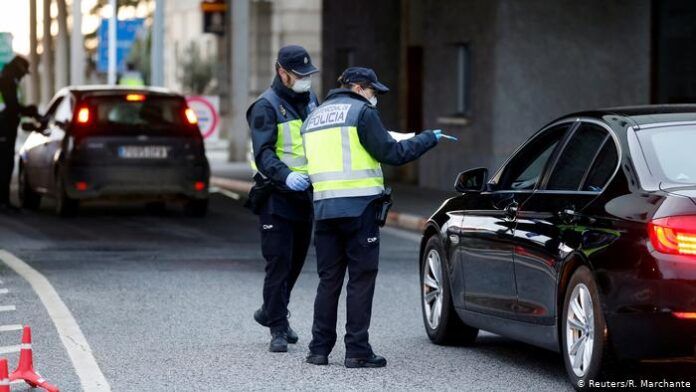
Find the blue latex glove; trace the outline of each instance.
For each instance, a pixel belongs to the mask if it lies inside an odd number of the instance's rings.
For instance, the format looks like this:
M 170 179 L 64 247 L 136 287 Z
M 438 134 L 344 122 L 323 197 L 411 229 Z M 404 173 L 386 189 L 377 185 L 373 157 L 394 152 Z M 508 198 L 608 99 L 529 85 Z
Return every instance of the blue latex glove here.
M 295 172 L 291 172 L 286 178 L 285 183 L 288 188 L 294 191 L 303 191 L 307 189 L 310 184 L 308 176 Z
M 442 130 L 438 129 L 437 130 L 433 130 L 433 132 L 435 135 L 438 142 L 441 138 L 443 138 L 454 141 L 458 141 L 458 139 L 456 137 L 452 136 L 442 133 Z

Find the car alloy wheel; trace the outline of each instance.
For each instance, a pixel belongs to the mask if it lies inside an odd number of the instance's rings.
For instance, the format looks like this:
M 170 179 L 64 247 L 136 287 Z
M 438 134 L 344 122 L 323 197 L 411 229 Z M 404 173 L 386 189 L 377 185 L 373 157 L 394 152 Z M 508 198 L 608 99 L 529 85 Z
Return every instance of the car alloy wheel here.
M 567 355 L 573 371 L 577 377 L 584 377 L 591 364 L 595 338 L 593 302 L 588 287 L 581 283 L 573 289 L 569 302 L 570 308 L 567 314 L 566 325 L 566 335 Z
M 427 321 L 430 328 L 434 330 L 439 326 L 442 313 L 443 295 L 442 283 L 443 279 L 441 258 L 439 252 L 435 249 L 431 249 L 428 254 L 424 264 L 423 283 L 423 304 Z

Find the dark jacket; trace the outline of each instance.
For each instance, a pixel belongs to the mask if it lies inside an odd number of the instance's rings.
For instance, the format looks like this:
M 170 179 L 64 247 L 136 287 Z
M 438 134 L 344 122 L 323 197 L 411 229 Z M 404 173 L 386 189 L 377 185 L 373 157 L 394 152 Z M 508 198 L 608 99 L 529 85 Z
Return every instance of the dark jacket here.
M 5 110 L 0 111 L 0 136 L 4 137 L 8 137 L 12 140 L 16 139 L 17 132 L 17 128 L 20 122 L 21 116 L 30 116 L 35 115 L 35 105 L 25 106 L 20 104 L 17 96 L 18 82 L 14 77 L 3 72 L 0 76 L 0 94 L 2 94 L 3 101 L 5 106 Z
M 388 132 L 381 120 L 377 108 L 367 104 L 362 110 L 358 118 L 357 131 L 360 142 L 370 155 L 380 163 L 397 166 L 405 164 L 418 158 L 437 144 L 437 139 L 432 131 L 425 131 L 411 138 L 397 142 Z M 314 202 L 314 212 L 317 220 L 345 217 L 355 217 L 360 216 L 368 205 L 380 196 L 371 196 L 327 199 Z M 330 91 L 325 100 L 325 104 L 337 97 L 348 95 L 353 98 L 368 102 L 364 97 L 347 89 L 339 88 Z
M 262 214 L 272 214 L 293 220 L 312 220 L 311 186 L 306 191 L 296 192 L 291 190 L 285 185 L 285 181 L 291 170 L 286 164 L 281 161 L 276 152 L 277 126 L 281 119 L 276 118 L 276 111 L 268 100 L 261 98 L 252 104 L 247 112 L 247 121 L 250 128 L 255 162 L 259 171 L 272 183 L 271 194 L 267 202 L 255 213 Z M 297 93 L 284 86 L 277 75 L 272 84 L 271 88 L 300 115 L 301 119 L 305 120 L 308 114 L 308 106 L 310 102 L 310 93 Z M 256 179 L 257 186 L 261 186 L 261 178 L 257 175 Z

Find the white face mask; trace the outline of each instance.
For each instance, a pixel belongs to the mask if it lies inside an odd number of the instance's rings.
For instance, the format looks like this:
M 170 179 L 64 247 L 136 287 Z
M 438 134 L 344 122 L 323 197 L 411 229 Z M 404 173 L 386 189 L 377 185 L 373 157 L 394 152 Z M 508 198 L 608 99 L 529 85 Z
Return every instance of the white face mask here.
M 311 88 L 311 77 L 307 77 L 300 79 L 296 79 L 292 86 L 292 90 L 297 93 L 303 93 L 309 91 Z

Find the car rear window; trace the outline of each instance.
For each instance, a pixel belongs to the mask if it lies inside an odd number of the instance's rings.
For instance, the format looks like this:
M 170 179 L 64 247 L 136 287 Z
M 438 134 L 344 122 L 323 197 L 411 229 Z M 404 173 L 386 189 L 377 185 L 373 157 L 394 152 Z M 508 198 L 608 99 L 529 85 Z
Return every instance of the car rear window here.
M 650 171 L 658 180 L 671 183 L 696 184 L 696 160 L 694 156 L 694 146 L 696 146 L 696 126 L 677 126 L 661 127 L 653 129 L 644 129 L 637 132 L 638 139 L 645 156 Z
M 140 132 L 169 130 L 173 132 L 187 128 L 184 112 L 186 107 L 183 99 L 176 97 L 168 97 L 150 96 L 138 94 L 130 94 L 126 95 L 92 97 L 87 99 L 87 105 L 94 117 L 95 125 L 101 128 L 123 131 L 133 130 Z

